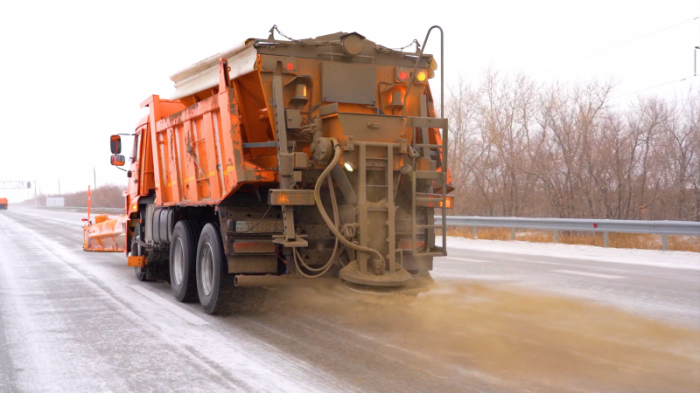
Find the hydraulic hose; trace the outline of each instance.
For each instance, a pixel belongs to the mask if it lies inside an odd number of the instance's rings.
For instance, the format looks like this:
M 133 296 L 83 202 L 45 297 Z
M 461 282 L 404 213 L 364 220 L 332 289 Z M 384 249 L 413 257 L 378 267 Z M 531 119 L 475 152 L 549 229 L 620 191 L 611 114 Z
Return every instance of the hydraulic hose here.
M 341 146 L 335 138 L 330 138 L 334 146 L 334 154 L 333 158 L 329 164 L 320 175 L 316 183 L 314 190 L 314 197 L 316 205 L 327 226 L 338 240 L 347 247 L 359 251 L 375 254 L 381 261 L 382 265 L 385 265 L 385 260 L 379 251 L 371 248 L 352 243 L 341 234 L 330 219 L 323 206 L 320 196 L 321 185 L 323 181 L 337 164 L 341 155 Z
M 306 264 L 296 248 L 293 248 L 293 257 L 299 273 L 308 278 L 315 278 L 323 276 L 330 268 L 332 266 L 335 259 L 338 254 L 338 247 L 339 241 L 336 237 L 333 251 L 329 259 L 326 264 L 319 268 L 314 268 Z M 335 223 L 334 227 L 336 227 L 340 221 L 339 218 L 339 214 L 335 192 L 332 180 L 328 177 L 328 184 L 330 192 Z M 299 267 L 299 263 L 308 270 L 317 274 L 307 274 Z

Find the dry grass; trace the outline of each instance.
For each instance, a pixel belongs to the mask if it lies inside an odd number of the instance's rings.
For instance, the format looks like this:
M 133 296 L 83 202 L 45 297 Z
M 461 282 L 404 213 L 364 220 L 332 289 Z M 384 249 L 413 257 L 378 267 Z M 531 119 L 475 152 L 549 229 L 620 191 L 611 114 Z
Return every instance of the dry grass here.
M 618 233 L 609 233 L 609 247 L 616 248 L 662 250 L 662 245 L 661 235 Z M 598 246 L 604 247 L 604 237 L 602 233 L 579 232 L 569 232 L 559 231 L 558 243 Z M 668 250 L 700 252 L 700 239 L 690 236 L 668 235 Z M 516 230 L 516 240 L 541 243 L 553 243 L 553 235 L 552 231 L 532 230 Z M 511 240 L 511 230 L 507 228 L 478 228 L 478 239 L 497 240 Z M 448 228 L 448 236 L 459 236 L 473 239 L 473 229 L 468 227 Z

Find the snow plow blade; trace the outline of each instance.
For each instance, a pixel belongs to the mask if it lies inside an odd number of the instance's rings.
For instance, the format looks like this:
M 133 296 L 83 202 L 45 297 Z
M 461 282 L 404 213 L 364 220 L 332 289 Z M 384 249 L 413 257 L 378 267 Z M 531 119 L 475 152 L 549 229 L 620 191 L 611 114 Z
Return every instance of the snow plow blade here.
M 106 215 L 99 215 L 95 217 L 95 223 L 83 226 L 84 238 L 83 250 L 97 252 L 125 252 L 126 248 L 126 233 L 125 229 L 128 221 L 128 216 L 121 216 L 112 220 Z

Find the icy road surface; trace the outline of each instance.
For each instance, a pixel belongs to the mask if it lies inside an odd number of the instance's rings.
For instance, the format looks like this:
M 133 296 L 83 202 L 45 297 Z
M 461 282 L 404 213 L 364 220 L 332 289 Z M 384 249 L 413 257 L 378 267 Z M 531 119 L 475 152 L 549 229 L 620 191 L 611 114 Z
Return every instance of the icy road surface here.
M 700 392 L 700 255 L 692 253 L 604 249 L 592 247 L 448 239 L 450 256 L 435 261 L 435 287 L 407 306 L 388 299 L 360 298 L 339 287 L 318 291 L 306 288 L 270 290 L 266 301 L 251 312 L 218 318 L 204 314 L 197 303 L 183 304 L 173 300 L 168 283 L 138 283 L 122 254 L 83 253 L 80 214 L 14 208 L 0 212 L 0 392 L 188 391 L 277 391 L 536 392 Z

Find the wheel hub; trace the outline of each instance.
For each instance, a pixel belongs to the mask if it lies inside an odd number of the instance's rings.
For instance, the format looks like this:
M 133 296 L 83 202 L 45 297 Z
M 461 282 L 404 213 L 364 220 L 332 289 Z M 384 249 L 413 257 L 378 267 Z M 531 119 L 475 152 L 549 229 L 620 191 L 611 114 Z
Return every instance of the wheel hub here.
M 184 252 L 184 248 L 181 239 L 178 239 L 175 248 L 174 258 L 173 263 L 175 284 L 180 285 L 183 279 L 185 266 L 184 259 L 185 259 Z
M 200 266 L 201 266 L 201 274 L 202 288 L 206 296 L 210 295 L 212 290 L 214 277 L 213 272 L 213 252 L 210 245 L 206 243 L 206 247 L 202 251 Z

